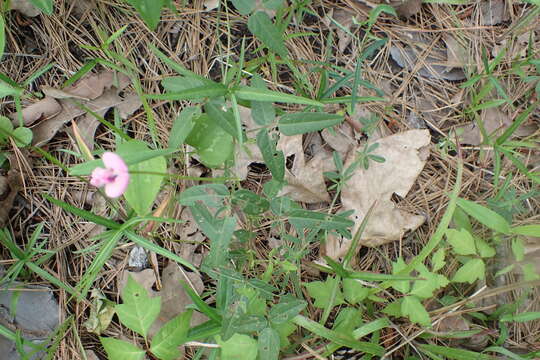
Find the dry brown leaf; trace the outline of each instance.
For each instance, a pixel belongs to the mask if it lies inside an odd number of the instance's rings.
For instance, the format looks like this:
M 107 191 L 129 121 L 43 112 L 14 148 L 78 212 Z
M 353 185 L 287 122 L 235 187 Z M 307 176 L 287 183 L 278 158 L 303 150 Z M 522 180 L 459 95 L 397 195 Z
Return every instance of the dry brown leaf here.
M 492 107 L 481 111 L 481 117 L 487 134 L 491 136 L 495 135 L 496 136 L 501 135 L 513 122 L 510 116 L 498 108 Z M 467 144 L 476 146 L 479 145 L 483 142 L 483 137 L 479 128 L 474 121 L 470 123 L 470 124 L 458 127 L 456 130 L 460 144 Z M 514 132 L 513 136 L 528 136 L 534 133 L 538 130 L 538 125 L 534 124 L 523 124 Z
M 390 1 L 390 5 L 394 7 L 396 11 L 399 16 L 408 17 L 414 16 L 421 10 L 422 0 L 408 0 L 404 1 Z
M 323 20 L 327 27 L 336 31 L 336 35 L 338 39 L 338 48 L 340 52 L 343 52 L 346 48 L 352 41 L 351 37 L 344 29 L 350 30 L 353 24 L 353 19 L 356 14 L 348 9 L 340 8 L 334 8 L 336 9 L 331 9 Z M 336 25 L 337 22 L 340 26 Z
M 443 38 L 446 45 L 447 51 L 447 60 L 446 65 L 451 68 L 454 67 L 458 67 L 462 68 L 468 65 L 469 61 L 469 56 L 468 51 L 466 46 L 462 45 L 453 35 L 445 34 Z
M 113 87 L 121 90 L 125 88 L 130 84 L 130 80 L 126 75 L 117 73 L 112 71 L 104 71 L 96 74 L 91 74 L 84 77 L 75 84 L 64 89 L 55 89 L 48 86 L 43 86 L 42 91 L 47 95 L 59 99 L 72 98 L 88 100 L 96 99 L 98 97 L 103 94 L 104 91 Z
M 420 226 L 425 220 L 423 216 L 411 214 L 397 208 L 391 198 L 394 193 L 403 198 L 407 195 L 424 166 L 427 158 L 421 149 L 429 145 L 431 137 L 428 130 L 410 130 L 405 132 L 389 136 L 376 141 L 380 146 L 372 153 L 386 159 L 384 163 L 371 162 L 367 171 L 362 166 L 358 168 L 343 190 L 341 196 L 344 211 L 354 210 L 355 227 L 353 233 L 357 230 L 363 218 L 373 204 L 377 203 L 360 240 L 360 244 L 366 246 L 377 246 L 400 239 L 405 232 L 414 230 Z M 352 152 L 345 164 L 346 169 L 356 158 L 356 152 Z M 361 146 L 356 149 L 360 152 L 365 146 Z
M 26 127 L 31 125 L 38 120 L 51 118 L 61 112 L 62 108 L 59 102 L 55 99 L 47 96 L 41 100 L 26 107 L 22 110 L 22 114 L 23 122 Z M 19 121 L 16 113 L 14 113 L 9 115 L 14 125 L 17 126 L 19 125 Z
M 129 84 L 129 79 L 123 75 L 116 76 L 113 72 L 107 71 L 102 73 L 86 77 L 82 79 L 75 85 L 63 90 L 59 93 L 51 92 L 52 95 L 59 96 L 64 96 L 70 94 L 77 97 L 79 99 L 84 98 L 91 99 L 88 101 L 78 101 L 80 104 L 85 106 L 97 114 L 104 115 L 109 108 L 119 106 L 124 115 L 130 111 L 137 105 L 133 100 L 132 94 L 125 98 L 122 98 L 117 94 Z M 81 109 L 74 100 L 61 98 L 58 101 L 63 110 L 55 116 L 42 121 L 32 129 L 34 133 L 33 145 L 38 146 L 42 145 L 48 142 L 66 123 L 79 116 L 85 114 L 85 110 Z M 94 133 L 97 119 L 92 120 L 88 115 L 85 120 L 78 124 L 89 146 L 93 143 L 93 137 L 89 140 L 90 134 Z
M 488 0 L 480 3 L 480 25 L 486 26 L 490 26 L 499 24 L 505 21 L 509 20 L 510 16 L 504 0 Z
M 7 223 L 9 219 L 9 214 L 13 206 L 15 198 L 24 185 L 23 178 L 26 172 L 24 171 L 22 161 L 29 162 L 29 160 L 25 153 L 22 153 L 22 158 L 19 158 L 14 154 L 9 155 L 8 159 L 10 164 L 10 169 L 7 174 L 7 176 L 0 176 L 0 190 L 2 191 L 0 195 L 0 227 L 4 227 Z
M 324 140 L 331 148 L 339 153 L 344 158 L 352 146 L 356 144 L 354 137 L 354 132 L 351 126 L 348 123 L 344 122 L 338 126 L 331 129 L 326 128 L 322 130 L 321 135 Z
M 35 17 L 41 14 L 41 10 L 33 5 L 29 0 L 11 0 L 9 3 L 10 7 L 12 10 L 16 10 L 29 17 Z
M 285 177 L 287 183 L 280 192 L 280 196 L 288 196 L 294 200 L 308 204 L 312 204 L 330 201 L 330 197 L 327 191 L 323 175 L 324 169 L 324 163 L 329 161 L 327 154 L 323 152 L 317 153 L 311 160 L 306 163 L 304 154 L 300 152 L 295 155 L 295 160 L 291 172 L 287 171 Z
M 299 153 L 303 153 L 302 135 L 298 135 L 288 136 L 281 135 L 279 139 L 276 147 L 278 151 L 282 151 L 286 157 Z

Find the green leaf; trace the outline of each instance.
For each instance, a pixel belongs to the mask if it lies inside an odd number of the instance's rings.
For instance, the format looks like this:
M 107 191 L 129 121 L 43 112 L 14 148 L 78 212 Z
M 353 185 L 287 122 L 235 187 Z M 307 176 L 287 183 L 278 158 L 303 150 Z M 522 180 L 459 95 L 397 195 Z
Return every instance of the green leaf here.
M 117 314 L 122 324 L 146 338 L 150 327 L 157 318 L 161 309 L 161 297 L 156 297 L 152 298 L 148 296 L 148 292 L 129 275 L 127 283 L 122 292 L 122 296 L 123 304 L 120 304 L 115 307 Z
M 475 241 L 477 250 L 480 257 L 485 258 L 493 257 L 496 253 L 496 250 L 485 241 L 481 238 L 477 237 L 475 237 Z
M 408 281 L 391 281 L 390 283 L 392 288 L 404 294 L 409 292 L 410 288 L 410 282 Z M 407 265 L 401 257 L 400 257 L 395 261 L 397 262 L 392 262 L 392 274 L 397 274 L 407 267 Z
M 259 335 L 258 340 L 258 344 L 259 360 L 276 360 L 279 358 L 280 344 L 280 338 L 279 333 L 275 330 L 267 326 Z
M 200 115 L 200 108 L 196 107 L 185 107 L 180 113 L 174 122 L 169 137 L 168 145 L 169 149 L 178 149 L 185 141 L 188 136 L 192 130 L 194 126 L 193 118 Z
M 433 296 L 433 292 L 438 289 L 446 286 L 449 282 L 447 278 L 443 275 L 429 272 L 426 266 L 421 263 L 417 268 L 421 277 L 426 278 L 426 280 L 418 280 L 414 282 L 410 295 L 414 295 L 420 298 L 429 298 Z
M 54 0 L 30 0 L 31 3 L 38 8 L 48 15 L 52 15 L 54 7 Z
M 349 347 L 353 349 L 380 357 L 384 354 L 384 350 L 381 346 L 371 343 L 358 341 L 351 336 L 347 336 L 331 330 L 318 323 L 298 314 L 293 320 L 296 324 L 310 331 L 339 345 Z
M 309 229 L 318 228 L 322 230 L 345 230 L 354 225 L 354 222 L 344 216 L 328 214 L 307 210 L 291 210 L 288 215 L 288 219 L 291 224 L 298 229 Z
M 483 354 L 477 352 L 466 350 L 453 348 L 446 346 L 442 346 L 427 344 L 420 344 L 419 346 L 421 350 L 428 351 L 437 355 L 441 355 L 445 357 L 445 359 L 462 360 L 495 360 L 495 358 L 489 355 Z
M 539 224 L 536 224 L 532 225 L 527 225 L 512 227 L 511 230 L 512 233 L 515 234 L 526 236 L 540 237 L 540 226 Z
M 403 315 L 401 309 L 402 299 L 399 299 L 387 305 L 382 311 L 382 313 L 395 317 L 402 317 Z
M 107 354 L 109 360 L 141 360 L 144 356 L 146 351 L 140 349 L 136 346 L 123 340 L 119 340 L 111 338 L 106 338 L 100 337 L 101 343 Z
M 9 84 L 1 80 L 0 81 L 0 98 L 11 96 L 19 94 L 20 90 L 15 88 Z
M 249 336 L 241 334 L 234 334 L 231 338 L 226 341 L 222 341 L 220 336 L 217 337 L 217 342 L 220 346 L 221 352 L 221 360 L 236 360 L 240 359 L 245 360 L 257 360 L 258 346 L 258 342 Z
M 365 287 L 358 281 L 354 279 L 347 278 L 343 280 L 343 288 L 344 296 L 347 302 L 354 305 L 359 303 L 363 300 L 368 297 L 369 293 L 369 289 Z
M 10 119 L 4 116 L 0 116 L 0 141 L 4 142 L 11 135 L 13 131 L 13 127 L 12 123 Z
M 234 93 L 239 99 L 251 101 L 272 102 L 278 102 L 285 103 L 306 105 L 315 106 L 325 106 L 321 102 L 303 97 L 292 95 L 260 88 L 250 87 L 246 86 L 242 86 L 235 89 Z
M 344 119 L 343 115 L 335 114 L 330 114 L 322 112 L 306 112 L 302 113 L 292 113 L 284 115 L 279 119 L 279 129 L 282 134 L 289 136 L 321 130 L 341 123 Z
M 163 94 L 153 95 L 146 95 L 146 99 L 161 100 L 177 101 L 184 100 L 198 100 L 208 98 L 214 98 L 224 96 L 228 93 L 228 89 L 221 84 L 209 84 L 207 85 L 201 86 L 180 91 L 176 92 L 167 92 Z
M 268 200 L 253 192 L 245 189 L 242 189 L 235 192 L 232 199 L 233 203 L 239 203 L 241 206 L 243 212 L 248 215 L 257 215 L 261 214 L 266 211 L 270 208 L 270 204 Z
M 163 325 L 153 338 L 151 344 L 150 351 L 161 360 L 174 360 L 179 358 L 181 354 L 178 348 L 181 345 L 187 340 L 187 334 L 189 330 L 192 313 L 192 309 L 185 312 L 175 317 Z
M 33 136 L 33 135 L 32 131 L 28 128 L 24 127 L 19 127 L 14 130 L 12 134 L 14 140 L 16 145 L 19 147 L 25 147 L 31 144 Z
M 483 279 L 485 275 L 485 265 L 482 259 L 471 259 L 466 262 L 455 274 L 452 280 L 454 282 L 467 282 L 471 284 L 477 280 Z
M 257 136 L 257 144 L 260 150 L 266 165 L 271 172 L 274 180 L 281 183 L 284 179 L 285 171 L 285 158 L 283 152 L 276 149 L 276 143 L 270 139 L 267 129 L 262 129 Z
M 130 182 L 124 195 L 126 200 L 139 216 L 147 215 L 151 209 L 156 197 L 160 190 L 163 176 L 145 173 L 150 172 L 165 174 L 167 170 L 167 165 L 164 157 L 155 157 L 129 166 L 130 178 Z M 118 145 L 118 153 L 133 153 L 142 152 L 150 150 L 144 142 L 137 140 L 132 140 Z
M 414 296 L 407 296 L 403 298 L 401 305 L 401 311 L 402 315 L 408 317 L 410 321 L 426 327 L 431 326 L 431 321 L 428 313 L 418 298 Z
M 251 13 L 255 8 L 256 4 L 256 2 L 252 0 L 231 0 L 231 1 L 237 10 L 243 15 L 247 15 Z
M 275 26 L 270 18 L 265 12 L 259 11 L 251 15 L 248 20 L 248 28 L 252 34 L 256 36 L 270 50 L 280 55 L 281 57 L 286 58 L 288 54 L 282 35 L 278 28 Z
M 227 159 L 231 158 L 234 148 L 233 137 L 225 131 L 213 121 L 212 121 L 208 115 L 202 113 L 202 115 L 194 119 L 194 128 L 186 139 L 186 143 L 196 148 L 201 161 L 201 162 L 209 167 L 217 167 L 223 164 Z
M 210 84 L 200 79 L 195 77 L 185 76 L 175 76 L 171 77 L 164 78 L 161 82 L 162 86 L 166 91 L 176 93 L 196 88 L 199 88 Z
M 362 324 L 362 311 L 351 307 L 346 307 L 341 309 L 334 322 L 333 330 L 344 335 L 353 337 L 353 331 L 357 328 Z
M 472 255 L 476 254 L 476 251 L 474 239 L 468 231 L 464 229 L 459 230 L 451 229 L 446 230 L 446 237 L 448 242 L 452 247 L 454 252 L 459 255 Z
M 523 261 L 525 254 L 525 248 L 522 240 L 518 238 L 512 240 L 511 248 L 515 259 L 517 262 Z
M 1 14 L 0 16 L 0 59 L 1 59 L 4 53 L 5 47 L 5 23 L 4 18 Z
M 197 185 L 189 187 L 182 192 L 178 198 L 180 204 L 187 206 L 193 206 L 199 201 L 206 205 L 207 207 L 216 208 L 223 206 L 224 200 L 230 196 L 228 188 L 223 184 L 205 184 L 203 185 Z
M 155 30 L 160 22 L 161 14 L 161 10 L 164 4 L 165 4 L 164 0 L 125 0 L 134 7 L 135 7 L 138 12 L 146 24 L 151 30 Z
M 280 339 L 280 347 L 281 349 L 286 348 L 290 346 L 290 341 L 288 340 L 288 336 L 295 332 L 297 328 L 297 326 L 293 323 L 289 321 L 290 322 L 287 322 L 282 324 L 278 324 L 274 326 L 275 330 L 279 333 Z
M 491 229 L 504 234 L 509 234 L 511 231 L 510 226 L 506 220 L 502 216 L 491 210 L 483 206 L 471 201 L 460 198 L 458 198 L 457 201 L 458 206 L 464 210 L 468 214 L 484 225 Z
M 443 268 L 445 264 L 445 258 L 446 252 L 445 248 L 441 247 L 433 254 L 431 261 L 432 267 L 432 271 L 435 272 Z
M 517 315 L 507 314 L 503 316 L 499 319 L 499 320 L 503 322 L 524 322 L 533 321 L 539 319 L 540 319 L 540 312 L 524 312 L 526 313 L 515 314 Z
M 273 123 L 276 115 L 274 107 L 271 103 L 258 101 L 251 101 L 251 114 L 253 119 L 257 124 L 262 126 L 269 125 Z M 265 83 L 262 79 L 258 74 L 254 74 L 252 78 L 252 86 L 259 89 L 267 90 Z
M 300 313 L 308 304 L 304 301 L 287 295 L 282 297 L 280 302 L 272 307 L 269 312 L 269 319 L 273 325 L 286 323 Z
M 314 306 L 318 308 L 325 309 L 330 303 L 332 296 L 333 290 L 337 284 L 337 291 L 336 291 L 333 303 L 330 306 L 332 307 L 340 305 L 344 303 L 344 298 L 342 293 L 339 288 L 338 279 L 330 276 L 324 281 L 315 281 L 307 283 L 304 283 L 309 295 L 314 299 Z
M 235 123 L 235 119 L 232 113 L 224 111 L 218 103 L 210 101 L 204 105 L 205 112 L 209 117 L 211 121 L 212 121 L 233 137 L 239 140 L 239 133 Z

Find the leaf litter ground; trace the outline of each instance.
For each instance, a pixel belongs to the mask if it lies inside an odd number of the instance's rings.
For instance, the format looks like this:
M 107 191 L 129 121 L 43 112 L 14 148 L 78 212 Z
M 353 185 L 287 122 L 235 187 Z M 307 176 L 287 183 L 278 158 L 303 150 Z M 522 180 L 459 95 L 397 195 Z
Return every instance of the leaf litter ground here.
M 327 156 L 332 149 L 345 154 L 363 138 L 357 129 L 366 125 L 372 113 L 381 119 L 369 128 L 371 139 L 384 141 L 394 134 L 417 130 L 418 148 L 427 144 L 419 140 L 429 132 L 429 157 L 416 164 L 407 189 L 400 191 L 393 188 L 372 194 L 389 213 L 414 214 L 414 232 L 404 232 L 409 224 L 396 225 L 397 238 L 376 248 L 362 247 L 356 262 L 356 269 L 378 273 L 392 273 L 392 262 L 399 256 L 409 259 L 419 253 L 434 231 L 444 211 L 455 177 L 456 164 L 453 156 L 444 156 L 444 140 L 457 127 L 465 130 L 459 134 L 465 165 L 464 178 L 460 196 L 475 201 L 491 201 L 502 198 L 493 188 L 493 156 L 478 147 L 482 140 L 482 133 L 462 115 L 472 98 L 457 82 L 475 66 L 482 69 L 481 52 L 484 47 L 497 56 L 504 47 L 511 47 L 503 57 L 503 65 L 497 74 L 515 104 L 520 102 L 529 85 L 504 74 L 513 58 L 530 47 L 538 50 L 538 28 L 518 28 L 524 10 L 520 7 L 510 10 L 505 1 L 500 0 L 464 5 L 426 4 L 412 3 L 400 12 L 406 18 L 382 17 L 373 27 L 374 34 L 391 39 L 363 68 L 364 77 L 383 92 L 385 102 L 368 102 L 347 119 L 356 131 L 340 127 L 335 134 L 282 137 L 280 144 L 290 163 L 287 175 L 290 185 L 283 190 L 295 195 L 307 208 L 328 211 L 328 200 L 334 195 L 324 189 L 320 178 L 331 158 Z M 27 18 L 12 12 L 11 40 L 1 64 L 2 71 L 18 82 L 24 81 L 38 69 L 54 61 L 56 66 L 32 83 L 32 91 L 62 88 L 63 81 L 82 67 L 85 59 L 103 56 L 100 52 L 80 46 L 100 44 L 103 40 L 102 32 L 111 34 L 127 23 L 130 29 L 112 45 L 137 66 L 145 93 L 159 93 L 161 75 L 172 74 L 147 47 L 148 42 L 156 44 L 174 59 L 198 74 L 219 80 L 222 69 L 228 66 L 224 53 L 239 54 L 243 36 L 247 36 L 248 54 L 258 46 L 246 30 L 246 18 L 236 15 L 230 23 L 230 40 L 225 37 L 228 16 L 209 3 L 196 0 L 178 15 L 167 13 L 156 33 L 149 33 L 138 17 L 126 16 L 127 5 L 99 1 L 83 7 L 76 1 L 58 1 L 53 15 Z M 40 223 L 44 222 L 48 249 L 57 253 L 43 266 L 65 283 L 75 286 L 92 259 L 92 252 L 82 252 L 96 243 L 92 238 L 104 230 L 98 225 L 84 222 L 44 201 L 41 194 L 46 193 L 81 208 L 90 209 L 98 215 L 111 216 L 102 198 L 77 178 L 69 176 L 34 153 L 25 155 L 15 150 L 13 159 L 25 173 L 23 185 L 11 186 L 2 201 L 2 211 L 12 210 L 3 217 L 19 242 Z M 286 33 L 313 32 L 318 36 L 293 37 L 286 42 L 292 58 L 322 62 L 329 53 L 332 63 L 354 72 L 358 45 L 343 28 L 358 36 L 359 32 L 351 18 L 363 19 L 374 3 L 346 0 L 314 2 L 303 22 L 292 22 Z M 111 121 L 113 117 L 110 108 L 128 100 L 130 93 L 110 81 L 92 87 L 93 94 L 60 94 L 52 90 L 44 100 L 25 102 L 24 120 L 39 121 L 55 128 L 37 139 L 66 166 L 80 161 L 64 149 L 78 150 L 66 123 L 75 117 L 62 118 L 69 97 L 89 103 L 105 96 L 104 105 L 93 109 Z M 185 220 L 186 224 L 159 225 L 151 229 L 154 237 L 163 246 L 198 265 L 207 253 L 205 239 L 188 213 L 179 206 L 168 205 L 169 216 Z M 118 302 L 131 247 L 121 247 L 115 250 L 94 285 L 110 300 Z M 90 317 L 90 302 L 70 303 L 66 293 L 59 291 L 54 295 L 60 307 L 60 321 L 73 314 L 83 348 L 103 356 L 97 337 L 82 326 Z M 243 187 L 260 193 L 269 177 L 255 151 L 241 156 L 243 165 L 239 169 Z M 282 242 L 264 220 L 254 226 L 246 219 L 242 226 L 257 233 L 257 241 L 250 244 L 258 259 L 266 259 L 269 250 Z M 164 259 L 148 254 L 147 286 L 165 293 L 170 292 L 170 267 Z M 510 331 L 510 344 L 517 349 L 538 349 L 539 322 L 514 323 Z M 151 103 L 156 120 L 158 142 L 165 144 L 179 106 L 163 102 Z M 481 111 L 488 132 L 501 131 L 512 123 L 518 112 L 506 106 Z M 338 239 L 323 250 L 315 243 L 302 271 L 304 281 L 325 281 L 321 273 L 312 269 L 307 262 L 319 260 L 322 253 L 338 257 L 343 242 Z M 136 103 L 122 118 L 134 138 L 149 141 L 146 116 Z M 539 199 L 538 195 L 510 208 L 518 222 L 538 223 Z M 84 137 L 104 148 L 111 147 L 114 135 L 89 117 L 78 117 L 78 121 L 93 121 Z M 57 359 L 81 359 L 79 340 L 70 330 L 61 341 L 56 355 Z M 418 329 L 406 323 L 398 332 L 385 332 L 382 343 L 390 348 L 397 345 Z M 537 190 L 522 173 L 516 172 L 510 182 L 514 198 Z M 460 315 L 438 324 L 437 331 L 453 331 L 471 327 Z M 208 175 L 208 169 L 196 164 L 187 168 L 177 164 L 170 171 L 192 176 Z M 536 108 L 520 135 L 535 139 L 540 113 Z M 276 90 L 293 88 L 289 71 L 282 71 L 270 86 Z M 318 84 L 318 75 L 306 61 L 296 65 L 311 84 Z M 489 329 L 486 336 L 461 340 L 458 345 L 482 351 Z M 111 336 L 129 336 L 114 319 L 105 332 Z M 390 171 L 380 175 L 403 186 L 405 174 Z M 538 152 L 531 151 L 526 156 L 527 166 L 535 170 L 540 162 Z M 506 303 L 520 297 L 520 290 L 504 294 Z M 530 256 L 537 254 L 537 239 L 531 239 Z M 506 177 L 514 170 L 505 162 L 501 176 Z M 9 265 L 11 257 L 3 248 L 2 265 Z M 4 115 L 14 112 L 13 104 L 4 102 Z M 502 284 L 489 285 L 502 286 L 517 280 L 511 272 Z M 207 279 L 196 278 L 197 286 L 211 286 Z M 363 89 L 359 96 L 382 96 Z M 526 304 L 528 311 L 538 311 L 539 304 Z M 317 319 L 316 303 L 310 309 L 313 319 Z M 166 203 L 167 194 L 162 194 L 157 205 Z M 330 16 L 344 26 L 337 26 L 327 20 Z M 328 43 L 325 38 L 332 31 L 335 40 Z M 330 135 L 346 137 L 332 143 Z M 167 241 L 178 238 L 190 240 L 185 243 Z M 182 190 L 194 184 L 186 182 L 179 185 Z M 3 175 L 10 185 L 14 184 L 8 173 Z M 483 302 L 474 306 L 492 306 L 492 302 Z M 49 285 L 40 278 L 35 278 L 41 285 Z M 349 192 L 363 191 L 352 186 Z M 386 238 L 376 230 L 376 238 Z M 265 78 L 272 78 L 269 70 Z

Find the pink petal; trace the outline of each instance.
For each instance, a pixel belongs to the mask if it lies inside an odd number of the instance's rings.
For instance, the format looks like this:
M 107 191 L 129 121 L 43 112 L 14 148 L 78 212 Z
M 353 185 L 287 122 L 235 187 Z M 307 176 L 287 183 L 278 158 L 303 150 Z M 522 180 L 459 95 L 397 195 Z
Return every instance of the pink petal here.
M 122 195 L 126 190 L 129 184 L 129 173 L 124 172 L 116 175 L 114 182 L 105 185 L 105 192 L 107 196 L 112 198 L 116 198 Z
M 93 171 L 91 175 L 91 179 L 90 181 L 91 185 L 98 187 L 100 187 L 108 183 L 108 179 L 110 175 L 110 171 L 107 171 L 109 170 L 98 167 L 93 170 Z
M 127 173 L 128 169 L 127 165 L 126 164 L 122 158 L 116 154 L 112 152 L 105 152 L 102 157 L 103 163 L 104 163 L 106 168 L 111 169 L 112 169 L 115 174 L 123 173 Z

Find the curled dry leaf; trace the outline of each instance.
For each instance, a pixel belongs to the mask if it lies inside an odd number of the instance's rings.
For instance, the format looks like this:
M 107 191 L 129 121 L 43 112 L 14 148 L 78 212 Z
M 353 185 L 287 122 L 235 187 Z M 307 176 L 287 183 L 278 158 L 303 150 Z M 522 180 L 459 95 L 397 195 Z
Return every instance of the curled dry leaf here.
M 37 121 L 41 119 L 45 120 L 50 118 L 56 115 L 62 111 L 62 107 L 58 101 L 51 97 L 47 96 L 41 100 L 26 107 L 22 111 L 22 115 L 24 126 L 28 127 Z M 9 115 L 14 125 L 17 126 L 19 125 L 19 121 L 16 113 L 14 113 Z
M 121 109 L 124 105 L 123 113 L 134 112 L 133 108 L 138 104 L 133 99 L 133 95 L 129 95 L 125 98 L 118 96 L 119 92 L 129 85 L 129 78 L 122 74 L 117 74 L 111 71 L 106 71 L 101 73 L 84 77 L 74 85 L 62 90 L 56 90 L 52 91 L 50 87 L 44 90 L 51 96 L 56 96 L 61 107 L 61 111 L 57 115 L 41 121 L 38 125 L 33 128 L 34 136 L 33 141 L 33 145 L 38 146 L 45 144 L 68 122 L 86 113 L 78 104 L 83 105 L 87 107 L 97 114 L 104 115 L 109 108 L 117 106 Z M 87 114 L 86 121 L 84 119 L 78 124 L 85 141 L 92 137 L 87 144 L 90 147 L 93 142 L 93 135 L 98 124 L 96 119 Z M 33 104 L 37 106 L 40 102 Z
M 287 183 L 280 192 L 280 196 L 288 196 L 294 200 L 305 203 L 312 204 L 330 201 L 330 197 L 327 191 L 323 175 L 325 162 L 332 161 L 325 152 L 319 152 L 310 160 L 306 163 L 304 154 L 301 152 L 295 155 L 295 160 L 291 172 L 287 171 L 285 177 Z
M 353 217 L 356 221 L 353 233 L 358 229 L 363 218 L 373 204 L 377 203 L 360 240 L 360 244 L 366 246 L 377 246 L 400 239 L 406 231 L 412 231 L 419 227 L 425 220 L 423 216 L 411 214 L 397 208 L 391 198 L 394 193 L 403 198 L 407 195 L 424 166 L 427 158 L 422 150 L 430 143 L 431 138 L 428 130 L 411 130 L 390 136 L 375 141 L 380 145 L 372 154 L 384 157 L 385 163 L 371 162 L 368 170 L 358 167 L 352 177 L 342 191 L 341 197 L 344 211 L 353 210 Z M 344 167 L 349 167 L 355 159 L 356 152 L 351 152 Z M 360 146 L 356 150 L 361 151 L 364 146 Z

